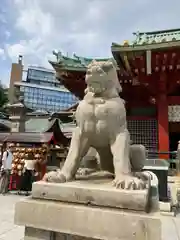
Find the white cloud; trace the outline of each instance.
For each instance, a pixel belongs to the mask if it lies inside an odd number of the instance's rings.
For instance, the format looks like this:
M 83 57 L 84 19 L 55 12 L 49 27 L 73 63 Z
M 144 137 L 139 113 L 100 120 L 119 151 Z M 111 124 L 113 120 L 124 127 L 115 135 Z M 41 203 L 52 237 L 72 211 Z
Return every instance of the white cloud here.
M 0 56 L 3 56 L 4 54 L 4 49 L 0 48 Z
M 21 41 L 12 45 L 7 45 L 7 52 L 11 58 L 17 57 L 18 52 L 29 58 L 32 54 L 31 50 L 34 49 L 34 61 L 40 60 L 40 64 L 47 62 L 47 58 L 54 48 L 60 49 L 65 53 L 69 52 L 70 55 L 75 52 L 81 55 L 95 55 L 95 48 L 103 49 L 102 54 L 99 50 L 100 55 L 105 55 L 110 54 L 110 43 L 102 48 L 102 46 L 107 37 L 101 35 L 101 31 L 98 32 L 97 26 L 102 22 L 104 7 L 104 2 L 100 1 L 93 2 L 85 0 L 80 0 L 77 2 L 70 0 L 65 1 L 47 0 L 42 1 L 38 0 L 27 1 L 23 0 L 14 0 L 15 8 L 17 11 L 17 16 L 15 24 L 16 29 L 25 34 L 27 41 Z M 36 41 L 36 38 L 41 39 L 42 44 L 40 49 L 33 45 Z M 33 42 L 29 47 L 29 41 Z M 105 47 L 107 51 L 104 51 Z
M 17 54 L 26 55 L 31 55 L 36 53 L 37 49 L 41 47 L 41 40 L 39 39 L 32 39 L 30 40 L 22 40 L 18 43 L 12 45 L 8 45 L 8 43 L 6 46 L 8 53 L 11 58 L 13 58 L 17 56 Z
M 70 0 L 63 1 L 51 0 L 11 0 L 11 10 L 14 14 L 15 18 L 14 25 L 15 31 L 19 33 L 23 40 L 16 41 L 14 44 L 6 44 L 6 51 L 11 59 L 16 59 L 18 54 L 24 55 L 24 59 L 29 63 L 42 64 L 48 66 L 48 60 L 53 49 L 58 49 L 70 55 L 75 52 L 78 55 L 93 57 L 94 56 L 106 57 L 111 55 L 111 51 L 110 47 L 112 42 L 121 42 L 125 39 L 131 38 L 132 32 L 140 30 L 145 31 L 151 30 L 177 27 L 179 20 L 179 10 L 180 4 L 179 0 L 174 0 L 174 4 L 166 0 L 160 0 L 155 3 L 150 0 L 136 0 L 134 5 L 131 0 Z
M 20 14 L 18 18 L 17 17 L 16 27 L 28 34 L 30 36 L 34 35 L 39 36 L 47 37 L 51 33 L 53 26 L 53 20 L 54 20 L 51 14 L 50 13 L 46 13 L 46 14 L 41 10 L 37 3 L 32 1 L 32 4 L 31 2 L 27 2 L 27 4 L 24 4 L 23 8 L 20 10 Z
M 6 40 L 7 38 L 8 40 L 11 35 L 10 31 L 6 30 L 5 32 Z
M 40 64 L 42 60 L 42 55 L 44 55 L 44 50 L 42 42 L 40 38 L 33 38 L 29 40 L 22 40 L 18 43 L 12 44 L 13 45 L 8 44 L 6 45 L 6 49 L 8 56 L 13 60 L 11 61 L 16 61 L 19 54 L 20 55 L 25 56 L 24 59 L 24 64 L 26 65 L 35 63 L 34 62 L 34 60 L 39 62 Z
M 3 24 L 7 23 L 4 13 L 0 13 L 0 23 L 4 23 Z
M 4 60 L 6 59 L 5 52 L 3 48 L 0 48 L 0 57 L 3 61 Z

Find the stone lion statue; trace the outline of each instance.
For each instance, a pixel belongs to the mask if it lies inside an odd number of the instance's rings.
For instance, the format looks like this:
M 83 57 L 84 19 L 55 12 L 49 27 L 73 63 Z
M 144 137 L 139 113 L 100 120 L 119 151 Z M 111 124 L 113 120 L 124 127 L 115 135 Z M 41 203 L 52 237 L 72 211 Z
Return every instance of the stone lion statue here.
M 143 166 L 145 158 L 145 152 L 143 146 L 137 148 L 136 146 L 130 148 L 130 138 L 126 122 L 126 112 L 123 99 L 119 98 L 119 94 L 122 90 L 118 79 L 115 62 L 111 60 L 98 62 L 93 60 L 87 68 L 85 80 L 87 84 L 84 99 L 80 102 L 75 114 L 77 126 L 73 134 L 68 154 L 66 160 L 62 169 L 58 171 L 47 173 L 44 178 L 45 181 L 52 182 L 65 182 L 74 179 L 80 165 L 81 161 L 91 147 L 93 147 L 98 152 L 101 170 L 110 172 L 114 174 L 113 184 L 116 188 L 129 189 L 141 189 L 145 188 L 144 181 L 136 176 L 132 171 L 140 171 Z M 132 156 L 134 152 L 134 157 Z

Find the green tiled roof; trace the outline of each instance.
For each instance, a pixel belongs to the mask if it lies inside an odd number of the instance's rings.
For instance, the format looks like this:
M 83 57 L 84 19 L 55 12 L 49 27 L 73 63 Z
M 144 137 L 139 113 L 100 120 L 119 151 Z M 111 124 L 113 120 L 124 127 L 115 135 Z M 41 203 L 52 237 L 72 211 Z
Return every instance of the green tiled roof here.
M 48 118 L 34 118 L 27 120 L 25 124 L 25 131 L 28 132 L 38 132 L 42 133 L 47 131 L 52 127 L 56 120 L 57 119 L 55 119 L 51 121 L 50 122 Z M 0 124 L 5 126 L 5 127 L 9 128 L 10 131 L 11 127 L 12 122 L 8 120 L 0 119 Z M 59 119 L 59 123 L 60 125 L 60 121 Z
M 133 43 L 134 44 L 140 45 L 147 44 L 152 44 L 156 43 L 169 42 L 176 41 L 180 40 L 180 29 L 174 29 L 170 30 L 157 31 L 151 32 L 137 32 L 133 34 L 137 37 L 136 38 Z
M 69 138 L 72 134 L 72 132 L 76 126 L 76 124 L 72 122 L 66 123 L 62 123 L 61 120 L 57 119 L 57 118 L 50 121 L 49 121 L 48 117 L 47 119 L 37 118 L 38 119 L 32 118 L 26 122 L 26 132 L 36 133 L 40 132 L 41 133 L 47 132 L 54 124 L 56 122 L 58 122 L 59 126 L 59 127 L 65 136 Z
M 61 52 L 56 53 L 56 52 L 53 51 L 53 53 L 56 57 L 57 58 L 57 62 L 49 62 L 53 65 L 57 65 L 60 68 L 64 69 L 71 70 L 85 71 L 88 64 L 89 66 L 90 62 L 94 59 L 91 58 L 88 58 L 77 56 L 75 53 L 72 58 L 62 55 Z M 107 61 L 112 58 L 97 58 L 94 60 L 99 61 Z
M 26 121 L 25 126 L 25 131 L 28 132 L 40 132 L 42 133 L 48 131 L 53 125 L 56 120 L 49 121 L 48 118 L 36 118 L 38 119 L 33 118 Z
M 158 43 L 172 43 L 178 41 L 180 41 L 180 29 L 173 29 L 169 30 L 156 31 L 148 32 L 139 32 L 133 33 L 135 37 L 136 38 L 132 41 L 126 41 L 122 44 L 114 43 L 112 43 L 112 48 L 121 47 L 132 47 L 139 46 L 150 45 Z
M 51 127 L 56 123 L 54 122 L 58 122 L 59 126 L 63 133 L 64 132 L 71 132 L 75 125 L 72 121 L 72 118 L 71 121 L 72 122 L 64 123 L 59 119 L 56 118 L 52 120 L 49 120 L 49 118 L 30 118 L 30 119 L 26 121 L 25 126 L 25 132 L 30 133 L 44 133 L 51 129 Z M 5 127 L 9 128 L 9 132 L 10 131 L 12 122 L 8 120 L 6 120 L 0 119 L 0 125 L 4 125 Z
M 4 119 L 0 119 L 0 125 L 4 126 L 2 125 L 6 126 L 5 127 L 10 129 L 11 127 L 11 122 L 8 120 Z

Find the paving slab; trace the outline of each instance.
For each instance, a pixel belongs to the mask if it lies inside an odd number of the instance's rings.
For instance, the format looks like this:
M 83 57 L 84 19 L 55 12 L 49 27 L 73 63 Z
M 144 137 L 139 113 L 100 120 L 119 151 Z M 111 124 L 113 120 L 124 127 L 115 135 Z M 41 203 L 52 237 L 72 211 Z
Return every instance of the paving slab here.
M 24 227 L 20 227 L 15 225 L 14 222 L 14 214 L 15 204 L 19 201 L 24 198 L 24 197 L 16 195 L 14 193 L 3 196 L 4 195 L 0 195 L 0 240 L 20 240 L 24 239 Z

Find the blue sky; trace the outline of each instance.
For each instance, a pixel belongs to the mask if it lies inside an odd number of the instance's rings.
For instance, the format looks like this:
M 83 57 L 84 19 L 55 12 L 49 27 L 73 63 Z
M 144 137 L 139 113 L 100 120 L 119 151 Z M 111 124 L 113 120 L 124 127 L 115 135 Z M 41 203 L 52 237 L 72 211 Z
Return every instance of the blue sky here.
M 9 81 L 9 76 L 11 63 L 17 60 L 19 54 L 23 55 L 25 67 L 31 64 L 44 66 L 51 68 L 47 60 L 52 58 L 52 50 L 57 49 L 70 56 L 74 53 L 81 56 L 92 57 L 107 57 L 111 56 L 110 47 L 112 42 L 122 43 L 124 40 L 132 38 L 132 32 L 139 31 L 146 31 L 176 28 L 180 28 L 180 1 L 178 0 L 93 0 L 1 0 L 0 13 L 0 78 L 4 84 L 8 85 Z

